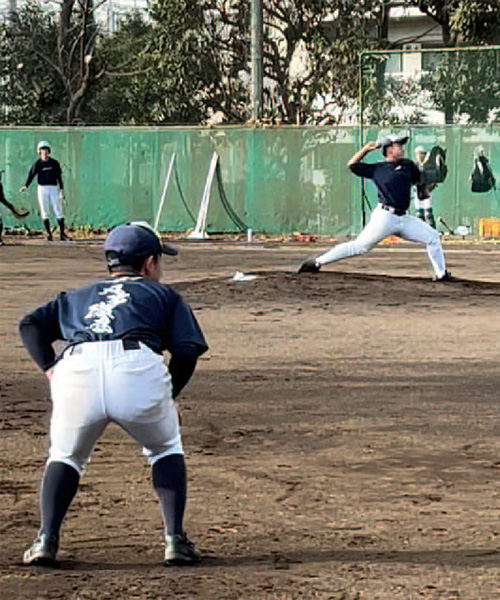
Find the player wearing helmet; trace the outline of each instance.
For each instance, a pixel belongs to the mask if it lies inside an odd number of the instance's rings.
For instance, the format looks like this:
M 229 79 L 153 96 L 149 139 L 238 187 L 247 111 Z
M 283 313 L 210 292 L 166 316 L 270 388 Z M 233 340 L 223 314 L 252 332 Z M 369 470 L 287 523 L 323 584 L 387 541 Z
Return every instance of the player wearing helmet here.
M 55 214 L 59 227 L 61 240 L 68 240 L 70 239 L 65 232 L 65 225 L 62 207 L 62 202 L 64 198 L 64 190 L 61 167 L 59 162 L 50 156 L 51 147 L 48 141 L 39 141 L 37 148 L 39 158 L 35 161 L 31 167 L 25 184 L 20 190 L 21 193 L 25 192 L 35 177 L 37 178 L 38 188 L 38 199 L 44 226 L 47 233 L 47 239 L 51 242 L 53 238 L 50 225 L 49 214 L 51 211 Z

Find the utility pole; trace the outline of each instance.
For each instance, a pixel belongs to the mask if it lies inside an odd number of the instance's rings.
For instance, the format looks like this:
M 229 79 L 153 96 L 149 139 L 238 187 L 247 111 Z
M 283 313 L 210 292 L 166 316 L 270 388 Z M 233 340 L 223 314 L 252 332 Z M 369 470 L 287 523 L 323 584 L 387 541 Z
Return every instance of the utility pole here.
M 262 0 L 251 0 L 251 92 L 252 114 L 252 120 L 256 122 L 260 121 L 262 117 L 263 99 L 263 14 Z
M 14 20 L 17 14 L 17 0 L 8 0 L 8 17 L 11 22 Z

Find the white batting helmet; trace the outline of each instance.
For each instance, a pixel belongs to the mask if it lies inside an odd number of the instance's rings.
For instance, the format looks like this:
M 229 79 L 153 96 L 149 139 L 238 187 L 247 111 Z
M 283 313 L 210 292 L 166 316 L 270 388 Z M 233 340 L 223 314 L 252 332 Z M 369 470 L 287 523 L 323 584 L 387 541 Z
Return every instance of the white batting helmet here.
M 40 141 L 37 146 L 37 150 L 39 153 L 41 149 L 44 148 L 49 149 L 47 150 L 51 151 L 51 147 L 48 141 Z

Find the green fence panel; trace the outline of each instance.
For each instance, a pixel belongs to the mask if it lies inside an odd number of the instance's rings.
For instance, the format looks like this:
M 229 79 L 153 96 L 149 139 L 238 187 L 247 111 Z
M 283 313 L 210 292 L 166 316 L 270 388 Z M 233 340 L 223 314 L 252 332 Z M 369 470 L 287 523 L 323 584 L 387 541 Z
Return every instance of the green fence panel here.
M 357 233 L 362 225 L 361 181 L 348 172 L 347 162 L 360 145 L 360 130 L 355 127 L 288 127 L 266 128 L 238 127 L 203 128 L 195 127 L 156 128 L 152 127 L 103 127 L 96 128 L 0 128 L 0 169 L 4 169 L 3 181 L 6 197 L 14 203 L 31 209 L 32 213 L 25 222 L 30 229 L 41 229 L 35 182 L 22 197 L 18 191 L 25 181 L 30 166 L 37 157 L 36 147 L 39 140 L 48 140 L 53 148 L 52 156 L 61 162 L 67 198 L 64 207 L 67 222 L 71 228 L 105 229 L 128 220 L 141 219 L 154 223 L 160 204 L 171 159 L 175 152 L 175 166 L 166 192 L 158 228 L 163 231 L 186 232 L 195 226 L 189 212 L 197 216 L 213 153 L 218 153 L 224 191 L 232 209 L 244 223 L 255 231 L 273 234 L 290 234 L 297 231 L 321 235 L 344 236 Z M 437 143 L 446 148 L 449 171 L 446 181 L 438 186 L 433 194 L 435 211 L 453 227 L 468 224 L 475 232 L 480 218 L 500 216 L 499 194 L 495 191 L 479 194 L 471 192 L 470 183 L 474 155 L 481 146 L 500 182 L 500 126 L 444 126 L 414 126 L 400 130 L 410 135 L 406 156 L 412 158 L 416 146 L 423 145 L 429 149 Z M 214 178 L 211 191 L 207 223 L 207 232 L 233 232 L 237 229 L 225 210 Z M 363 142 L 399 130 L 367 128 L 363 132 Z M 367 217 L 377 200 L 373 186 L 366 181 Z M 6 226 L 20 226 L 5 209 L 0 207 Z M 366 160 L 382 160 L 381 154 L 375 150 Z
M 480 218 L 500 218 L 500 192 L 494 189 L 485 193 L 475 193 L 471 191 L 471 177 L 474 166 L 474 158 L 481 147 L 489 160 L 500 188 L 500 126 L 416 126 L 399 130 L 399 133 L 409 134 L 410 139 L 406 147 L 406 156 L 414 160 L 414 151 L 417 146 L 424 146 L 428 151 L 435 145 L 439 145 L 447 151 L 448 174 L 445 181 L 437 186 L 432 194 L 434 210 L 437 216 L 441 216 L 453 230 L 460 225 L 468 225 L 473 233 L 477 233 Z M 364 140 L 371 140 L 394 131 L 367 128 Z M 366 184 L 366 190 L 370 204 L 376 203 L 376 194 L 372 185 Z M 380 154 L 375 152 L 366 160 L 381 160 Z

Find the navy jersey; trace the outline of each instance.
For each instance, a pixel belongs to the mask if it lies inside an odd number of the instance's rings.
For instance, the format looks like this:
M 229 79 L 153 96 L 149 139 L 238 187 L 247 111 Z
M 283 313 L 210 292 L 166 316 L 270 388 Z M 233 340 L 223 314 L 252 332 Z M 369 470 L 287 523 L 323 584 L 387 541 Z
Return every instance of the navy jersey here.
M 57 340 L 64 340 L 68 346 L 84 342 L 93 342 L 123 339 L 141 341 L 160 355 L 165 349 L 173 355 L 182 351 L 182 347 L 187 344 L 195 347 L 198 357 L 208 349 L 204 336 L 190 308 L 177 293 L 167 286 L 140 276 L 120 276 L 68 292 L 61 293 L 54 299 L 23 318 L 20 324 L 21 334 L 24 326 L 28 329 L 30 324 L 36 324 L 40 339 L 31 344 L 33 360 L 45 371 L 57 361 L 51 344 Z
M 32 181 L 36 175 L 38 185 L 49 185 L 53 186 L 58 185 L 62 190 L 63 188 L 62 173 L 60 163 L 56 160 L 50 157 L 45 161 L 39 159 L 34 163 L 30 169 L 25 185 L 28 188 Z
M 383 204 L 393 207 L 403 212 L 407 211 L 410 204 L 411 196 L 411 186 L 421 182 L 421 173 L 417 166 L 412 160 L 405 159 L 396 162 L 388 161 L 373 163 L 365 163 L 361 162 L 351 165 L 350 168 L 355 175 L 373 180 L 376 186 L 378 193 L 379 201 Z
M 420 182 L 416 184 L 417 197 L 419 200 L 423 200 L 427 199 L 431 197 L 431 193 L 435 188 L 437 184 L 434 183 L 430 183 L 426 180 L 428 179 L 424 169 L 419 167 L 421 173 L 421 177 Z

